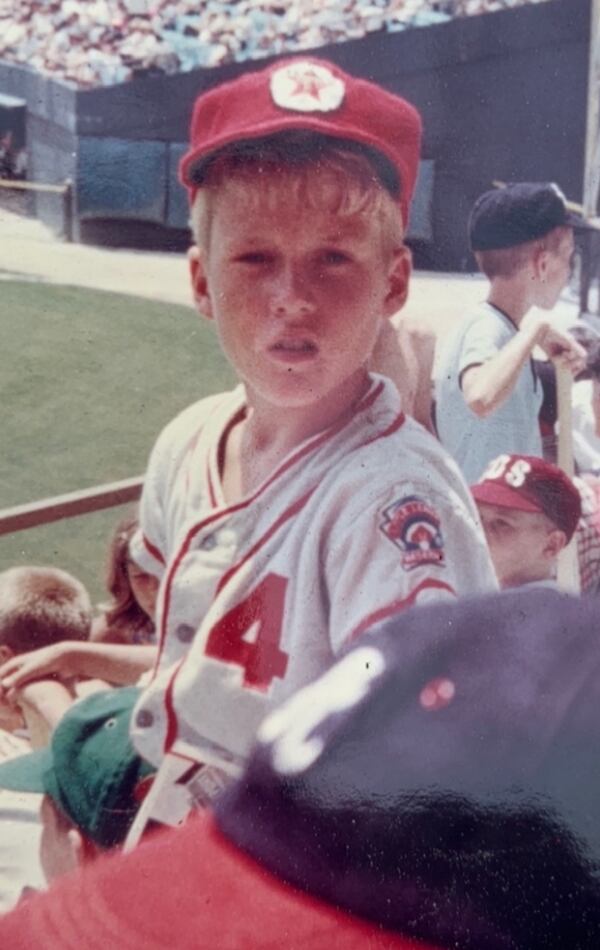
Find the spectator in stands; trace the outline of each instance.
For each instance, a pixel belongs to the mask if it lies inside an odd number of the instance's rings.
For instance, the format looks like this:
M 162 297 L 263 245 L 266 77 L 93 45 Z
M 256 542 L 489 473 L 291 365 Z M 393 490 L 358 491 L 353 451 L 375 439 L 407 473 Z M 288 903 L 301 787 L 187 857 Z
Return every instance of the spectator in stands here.
M 110 544 L 106 576 L 106 587 L 112 599 L 110 603 L 102 606 L 102 614 L 95 619 L 92 627 L 91 640 L 97 642 L 131 644 L 154 643 L 155 636 L 154 619 L 159 581 L 155 576 L 144 571 L 133 560 L 130 553 L 130 541 L 138 527 L 137 516 L 127 516 L 118 523 Z
M 89 635 L 91 620 L 91 607 L 88 595 L 82 584 L 68 573 L 51 567 L 15 567 L 0 574 L 0 660 L 5 661 L 37 646 L 48 647 L 66 637 L 78 642 L 84 641 Z M 3 790 L 0 794 L 0 911 L 6 910 L 16 902 L 24 888 L 38 888 L 44 885 L 39 861 L 39 797 L 32 795 L 15 795 Z M 8 702 L 5 693 L 0 689 L 0 726 L 10 734 L 28 736 L 28 741 L 19 738 L 12 749 L 5 734 L 2 744 L 2 758 L 27 750 L 31 747 L 40 748 L 46 744 L 53 728 L 73 701 L 73 692 L 64 685 L 53 680 L 37 680 L 15 694 L 12 702 Z
M 532 361 L 533 348 L 540 345 L 547 355 L 576 373 L 584 366 L 585 351 L 572 337 L 555 329 L 547 317 L 531 308 L 552 309 L 568 280 L 574 247 L 573 229 L 586 226 L 582 219 L 570 213 L 557 186 L 550 183 L 519 183 L 484 193 L 476 202 L 469 220 L 470 243 L 479 267 L 491 281 L 487 301 L 446 336 L 436 367 L 436 426 L 442 444 L 451 452 L 469 483 L 477 480 L 491 460 L 500 452 L 543 456 L 539 417 L 543 395 Z
M 554 586 L 559 552 L 569 543 L 575 532 L 581 515 L 581 501 L 578 489 L 562 470 L 541 458 L 503 454 L 492 461 L 477 484 L 471 489 L 477 505 L 499 583 L 502 589 L 530 584 Z
M 227 5 L 220 0 L 206 0 L 201 5 L 195 0 L 64 0 L 60 3 L 41 3 L 37 0 L 0 0 L 0 59 L 25 63 L 30 67 L 83 87 L 118 83 L 160 71 L 168 74 L 285 52 L 293 52 L 362 37 L 375 31 L 392 31 L 444 22 L 455 16 L 473 15 L 519 5 L 533 0 L 391 0 L 385 4 L 371 0 L 351 0 L 341 5 L 338 0 L 292 0 L 288 3 L 273 3 L 268 0 L 241 0 Z

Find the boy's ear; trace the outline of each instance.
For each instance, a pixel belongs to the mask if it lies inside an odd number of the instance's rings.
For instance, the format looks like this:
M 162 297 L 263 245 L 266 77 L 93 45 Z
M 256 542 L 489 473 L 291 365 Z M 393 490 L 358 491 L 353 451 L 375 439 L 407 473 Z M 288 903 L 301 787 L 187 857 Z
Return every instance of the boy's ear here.
M 198 247 L 195 245 L 188 250 L 188 262 L 193 295 L 196 308 L 200 313 L 209 319 L 213 318 L 212 304 L 210 296 L 201 253 Z
M 410 249 L 403 244 L 394 254 L 390 267 L 389 280 L 389 291 L 385 299 L 385 307 L 384 316 L 389 318 L 404 306 L 408 296 L 410 276 L 412 269 L 412 257 Z
M 554 559 L 567 545 L 567 538 L 565 533 L 558 529 L 553 529 L 548 535 L 546 544 L 543 552 L 548 560 Z
M 549 253 L 546 247 L 541 242 L 534 247 L 531 259 L 535 275 L 539 280 L 544 281 L 546 276 L 549 258 Z

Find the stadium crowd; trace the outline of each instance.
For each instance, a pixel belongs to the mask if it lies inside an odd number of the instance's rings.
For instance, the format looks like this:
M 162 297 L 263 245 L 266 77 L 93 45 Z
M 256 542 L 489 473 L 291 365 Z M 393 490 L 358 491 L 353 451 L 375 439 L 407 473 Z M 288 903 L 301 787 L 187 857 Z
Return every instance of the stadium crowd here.
M 173 73 L 287 52 L 294 52 L 365 36 L 378 31 L 390 32 L 444 22 L 456 16 L 470 16 L 546 0 L 343 0 L 295 0 L 286 4 L 269 0 L 202 0 L 85 0 L 0 0 L 0 59 L 26 65 L 42 73 L 83 88 L 120 83 L 149 72 Z

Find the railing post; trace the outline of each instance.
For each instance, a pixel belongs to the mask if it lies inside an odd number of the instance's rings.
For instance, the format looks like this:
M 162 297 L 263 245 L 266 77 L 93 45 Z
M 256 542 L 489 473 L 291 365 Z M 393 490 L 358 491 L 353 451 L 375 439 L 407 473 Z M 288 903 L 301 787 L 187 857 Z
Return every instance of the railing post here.
M 73 183 L 71 178 L 65 179 L 63 195 L 63 228 L 65 239 L 68 243 L 73 243 Z

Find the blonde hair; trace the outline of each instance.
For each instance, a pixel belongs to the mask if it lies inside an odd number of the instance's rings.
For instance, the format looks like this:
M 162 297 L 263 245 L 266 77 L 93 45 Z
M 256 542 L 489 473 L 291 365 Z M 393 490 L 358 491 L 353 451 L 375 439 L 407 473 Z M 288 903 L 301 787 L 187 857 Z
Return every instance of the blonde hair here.
M 554 253 L 558 251 L 562 241 L 569 228 L 561 226 L 553 229 L 543 237 L 505 248 L 480 251 L 475 251 L 475 257 L 480 270 L 491 280 L 497 277 L 504 278 L 511 278 L 520 270 L 527 265 L 536 251 L 546 250 Z
M 341 220 L 359 215 L 376 216 L 380 221 L 384 249 L 391 253 L 403 244 L 403 226 L 401 210 L 398 202 L 399 187 L 395 173 L 385 158 L 374 151 L 354 142 L 348 142 L 311 132 L 300 131 L 280 133 L 256 141 L 236 143 L 216 154 L 203 169 L 199 187 L 191 212 L 191 225 L 196 244 L 204 251 L 209 251 L 216 195 L 225 188 L 234 189 L 239 185 L 253 184 L 251 196 L 258 212 L 275 208 L 280 194 L 278 184 L 285 181 L 286 193 L 294 195 L 299 205 L 338 216 Z M 243 196 L 248 202 L 248 189 Z
M 91 605 L 88 593 L 81 582 L 65 571 L 50 567 L 23 566 L 9 569 L 0 574 L 0 642 L 17 654 L 65 640 L 84 640 L 88 638 L 91 624 Z

